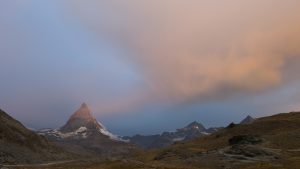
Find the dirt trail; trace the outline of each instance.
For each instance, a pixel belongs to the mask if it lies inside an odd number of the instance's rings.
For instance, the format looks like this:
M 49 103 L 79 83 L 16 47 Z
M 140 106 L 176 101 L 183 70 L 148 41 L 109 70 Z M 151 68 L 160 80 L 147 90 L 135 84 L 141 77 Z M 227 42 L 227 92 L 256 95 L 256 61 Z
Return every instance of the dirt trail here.
M 49 166 L 53 165 L 64 164 L 77 161 L 78 160 L 69 160 L 67 161 L 61 161 L 51 162 L 39 164 L 26 164 L 10 165 L 3 165 L 1 166 L 0 164 L 0 168 L 3 167 L 38 167 Z

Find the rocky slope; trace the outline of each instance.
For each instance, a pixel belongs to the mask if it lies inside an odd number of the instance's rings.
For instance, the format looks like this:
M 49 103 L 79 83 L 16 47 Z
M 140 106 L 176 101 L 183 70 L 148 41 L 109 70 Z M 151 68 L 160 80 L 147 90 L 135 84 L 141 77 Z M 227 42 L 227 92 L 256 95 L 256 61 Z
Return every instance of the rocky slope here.
M 51 144 L 43 137 L 38 135 L 32 131 L 23 126 L 20 122 L 16 120 L 0 109 L 0 164 L 5 164 L 28 163 L 37 163 L 46 161 L 50 161 L 59 159 L 62 160 L 68 158 L 69 155 L 55 147 Z

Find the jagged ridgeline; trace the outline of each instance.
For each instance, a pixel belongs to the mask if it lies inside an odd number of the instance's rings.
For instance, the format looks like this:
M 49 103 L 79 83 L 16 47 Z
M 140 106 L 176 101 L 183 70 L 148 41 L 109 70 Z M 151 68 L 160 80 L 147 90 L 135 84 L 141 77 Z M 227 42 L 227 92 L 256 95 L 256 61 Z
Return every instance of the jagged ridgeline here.
M 169 146 L 177 142 L 192 140 L 196 138 L 204 136 L 209 135 L 219 130 L 220 128 L 215 127 L 206 129 L 202 124 L 195 121 L 186 126 L 175 131 L 171 132 L 164 132 L 161 134 L 143 136 L 145 135 L 135 135 L 131 137 L 124 137 L 124 139 L 128 140 L 133 143 L 145 149 L 149 149 L 162 148 Z

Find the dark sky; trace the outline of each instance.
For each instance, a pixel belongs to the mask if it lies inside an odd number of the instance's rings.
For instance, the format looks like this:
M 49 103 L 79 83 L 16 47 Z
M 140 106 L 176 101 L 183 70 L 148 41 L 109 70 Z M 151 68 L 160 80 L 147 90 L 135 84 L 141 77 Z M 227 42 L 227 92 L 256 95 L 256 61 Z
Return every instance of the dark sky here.
M 298 74 L 300 67 L 300 21 L 299 1 L 295 0 L 278 1 L 270 0 L 263 1 L 255 0 L 220 2 L 199 0 L 195 1 L 167 0 L 163 1 L 155 0 L 98 1 L 94 0 L 53 0 L 49 1 L 31 0 L 1 0 L 0 5 L 0 107 L 30 128 L 57 128 L 63 125 L 71 114 L 84 102 L 88 104 L 99 121 L 114 133 L 123 135 L 160 133 L 182 127 L 193 121 L 198 121 L 207 126 L 223 126 L 233 121 L 238 122 L 248 114 L 257 117 L 300 109 L 300 78 Z

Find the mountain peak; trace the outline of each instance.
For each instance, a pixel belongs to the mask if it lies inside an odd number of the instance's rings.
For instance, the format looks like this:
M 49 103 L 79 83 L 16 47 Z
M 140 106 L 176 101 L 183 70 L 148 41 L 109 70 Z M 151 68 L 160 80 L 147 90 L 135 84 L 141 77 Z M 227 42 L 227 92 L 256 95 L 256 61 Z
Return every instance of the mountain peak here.
M 198 121 L 195 121 L 189 124 L 185 127 L 181 129 L 178 129 L 182 131 L 191 130 L 196 130 L 194 129 L 198 130 L 202 130 L 200 131 L 205 130 L 205 128 L 202 124 L 197 122 Z
M 78 118 L 87 120 L 91 120 L 94 119 L 94 118 L 87 104 L 86 103 L 82 103 L 80 107 L 71 117 L 72 118 Z
M 255 119 L 249 115 L 247 117 L 240 122 L 240 124 L 248 124 L 252 123 Z
M 88 108 L 88 106 L 84 101 L 81 105 L 81 108 Z
M 192 122 L 187 126 L 193 126 L 202 125 L 196 121 Z
M 196 121 L 195 121 L 191 123 L 187 126 L 186 127 L 190 128 L 194 128 L 201 127 L 202 129 L 203 125 L 202 124 Z
M 73 139 L 77 140 L 84 139 L 91 139 L 89 140 L 97 139 L 101 138 L 102 140 L 104 139 L 108 139 L 116 141 L 127 142 L 118 136 L 111 133 L 99 122 L 96 119 L 92 114 L 87 104 L 86 103 L 82 103 L 79 109 L 73 113 L 65 125 L 57 130 L 51 130 L 44 132 L 40 132 L 43 133 L 47 133 L 44 135 L 46 135 L 51 138 L 58 139 Z
M 98 123 L 97 121 L 92 114 L 87 104 L 86 103 L 82 103 L 79 109 L 73 113 L 73 114 L 69 119 L 67 123 L 60 129 L 65 132 L 69 132 L 74 131 L 81 127 L 97 127 L 95 128 L 101 127 Z

